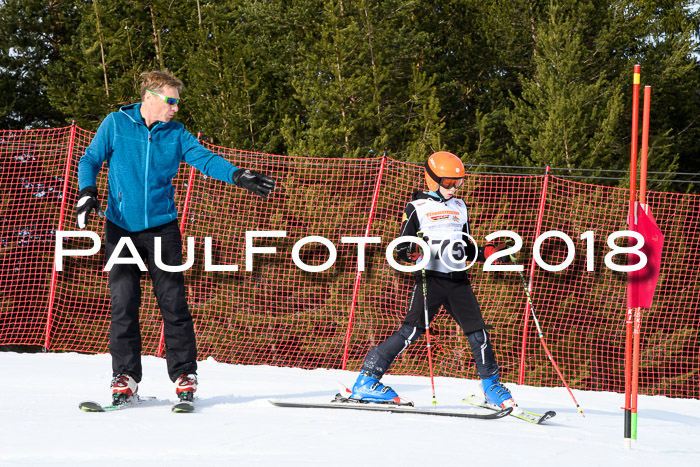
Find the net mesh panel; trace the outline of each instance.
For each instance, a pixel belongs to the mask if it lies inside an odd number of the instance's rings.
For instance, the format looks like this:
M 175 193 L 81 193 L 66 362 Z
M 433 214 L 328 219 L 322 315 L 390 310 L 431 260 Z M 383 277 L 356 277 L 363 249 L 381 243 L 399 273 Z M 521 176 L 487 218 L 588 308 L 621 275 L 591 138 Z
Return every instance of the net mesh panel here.
M 59 273 L 56 285 L 55 300 L 53 306 L 49 348 L 53 350 L 72 350 L 84 352 L 108 352 L 110 313 L 109 305 L 110 299 L 107 283 L 108 273 L 103 271 L 106 261 L 104 250 L 104 223 L 93 213 L 87 228 L 99 235 L 102 246 L 98 253 L 91 256 L 78 256 L 65 258 L 63 262 L 63 271 Z M 93 133 L 76 128 L 73 154 L 70 161 L 70 166 L 65 214 L 63 221 L 64 230 L 73 231 L 78 230 L 75 219 L 75 205 L 78 200 L 78 166 L 79 160 L 92 139 Z M 97 187 L 103 211 L 107 209 L 107 171 L 105 167 L 98 177 Z M 65 239 L 63 247 L 67 249 L 89 249 L 93 244 L 91 239 L 75 238 Z M 150 310 L 150 283 L 143 282 L 144 288 L 143 298 L 144 310 Z M 141 316 L 142 332 L 147 337 L 149 330 L 146 312 Z
M 381 244 L 368 245 L 350 333 L 347 369 L 358 370 L 367 352 L 399 327 L 413 286 L 412 274 L 395 271 L 385 259 L 385 248 L 398 235 L 403 209 L 414 191 L 424 189 L 422 167 L 387 158 L 380 180 L 382 158 L 365 160 L 296 158 L 240 151 L 204 144 L 237 165 L 272 175 L 279 188 L 265 201 L 183 165 L 174 182 L 183 238 L 196 239 L 191 253 L 184 242 L 185 258 L 194 257 L 193 266 L 185 273 L 188 301 L 195 322 L 199 356 L 230 363 L 333 368 L 341 368 L 357 270 L 357 244 L 342 243 L 341 238 L 365 236 L 375 189 L 380 186 L 369 236 L 381 237 Z M 70 146 L 71 127 L 56 130 L 0 131 L 0 345 L 43 345 L 48 329 L 50 350 L 107 352 L 109 335 L 109 296 L 104 251 L 89 257 L 66 257 L 56 281 L 53 305 L 49 308 L 55 234 L 59 224 L 64 182 L 68 184 L 62 230 L 75 230 L 78 161 L 94 134 L 76 127 L 68 181 L 64 181 Z M 541 232 L 556 230 L 570 237 L 576 249 L 573 264 L 557 273 L 536 266 L 531 299 L 549 349 L 572 388 L 622 392 L 624 388 L 624 365 L 626 274 L 608 269 L 603 259 L 610 250 L 606 242 L 611 233 L 626 229 L 628 191 L 548 178 Z M 699 315 L 700 196 L 649 192 L 647 199 L 665 239 L 660 278 L 651 310 L 643 310 L 640 367 L 640 393 L 700 398 Z M 528 280 L 538 217 L 545 176 L 469 175 L 458 194 L 470 208 L 472 234 L 482 246 L 486 235 L 502 229 L 517 232 L 525 242 L 518 256 Z M 488 325 L 505 382 L 516 382 L 520 371 L 526 297 L 519 275 L 512 272 L 485 272 L 479 262 L 470 270 L 472 283 Z M 468 342 L 456 324 L 442 310 L 431 327 L 435 373 L 442 376 L 477 378 Z M 542 350 L 533 320 L 528 317 L 524 366 L 525 384 L 560 387 L 558 376 Z M 311 235 L 327 238 L 338 252 L 334 266 L 322 272 L 305 272 L 293 262 L 292 251 L 298 240 Z M 148 275 L 144 272 L 141 315 L 143 354 L 159 355 L 162 324 Z M 391 373 L 428 375 L 426 341 L 420 340 L 398 357 Z M 567 245 L 559 238 L 549 238 L 539 247 L 542 260 L 554 266 L 567 258 Z M 298 259 L 308 266 L 324 265 L 330 254 L 328 247 L 316 242 L 299 248 Z M 246 233 L 261 232 L 250 241 L 255 248 L 275 248 L 277 253 L 255 253 L 252 271 L 246 271 Z M 211 263 L 216 266 L 238 265 L 239 271 L 205 271 L 205 240 L 212 238 Z M 88 239 L 71 238 L 64 241 L 65 249 L 88 249 L 93 243 Z M 104 209 L 106 202 L 106 173 L 103 169 L 97 182 Z M 93 215 L 89 228 L 104 240 L 103 226 Z M 589 230 L 595 233 L 592 253 L 581 235 Z M 586 271 L 587 252 L 593 256 L 594 271 Z M 617 254 L 612 261 L 625 265 L 626 254 Z M 271 231 L 284 232 L 284 236 L 262 237 Z
M 49 289 L 53 258 L 55 232 L 61 207 L 65 162 L 68 152 L 69 132 L 65 129 L 0 132 L 0 345 L 17 344 L 43 344 L 46 330 Z
M 269 174 L 277 180 L 278 190 L 265 202 L 247 192 L 197 173 L 185 227 L 186 236 L 194 236 L 202 246 L 204 237 L 212 237 L 212 263 L 219 265 L 239 265 L 239 272 L 204 272 L 204 251 L 198 251 L 194 267 L 187 273 L 188 290 L 196 327 L 200 354 L 233 363 L 263 363 L 308 368 L 340 366 L 349 304 L 356 270 L 353 245 L 340 243 L 343 236 L 364 236 L 379 165 L 378 161 L 363 161 L 293 158 L 251 153 L 210 146 L 213 151 L 221 154 L 236 165 Z M 310 235 L 325 237 L 337 247 L 337 260 L 332 268 L 322 272 L 305 272 L 292 261 L 292 249 L 299 240 Z M 285 232 L 285 237 L 250 238 L 254 248 L 276 248 L 276 254 L 256 254 L 252 256 L 252 271 L 246 271 L 246 232 Z M 327 247 L 317 242 L 301 247 L 298 259 L 310 267 L 326 263 L 330 253 Z

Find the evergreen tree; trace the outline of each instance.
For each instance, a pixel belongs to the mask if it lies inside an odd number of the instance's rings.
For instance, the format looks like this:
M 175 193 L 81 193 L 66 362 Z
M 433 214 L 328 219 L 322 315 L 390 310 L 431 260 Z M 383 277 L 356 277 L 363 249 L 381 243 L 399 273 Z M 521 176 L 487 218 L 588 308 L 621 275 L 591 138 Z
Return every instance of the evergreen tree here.
M 511 95 L 519 96 L 522 92 L 522 77 L 532 77 L 535 72 L 535 39 L 534 28 L 541 20 L 547 1 L 515 0 L 486 0 L 472 3 L 472 10 L 475 16 L 473 23 L 475 30 L 472 34 L 474 45 L 469 54 L 474 61 L 473 70 L 469 77 L 473 91 L 469 93 L 468 113 L 463 124 L 465 136 L 464 151 L 469 154 L 469 159 L 476 163 L 503 165 L 520 165 L 521 161 L 506 150 L 512 143 L 512 135 L 506 126 L 506 112 L 512 108 Z
M 285 22 L 287 6 L 278 2 L 253 3 L 247 2 L 227 2 L 226 4 L 212 3 L 201 5 L 201 22 L 184 44 L 189 52 L 184 64 L 183 78 L 188 86 L 184 107 L 190 121 L 208 137 L 214 137 L 219 144 L 271 153 L 285 153 L 279 129 L 285 112 L 293 103 L 289 81 L 289 51 L 294 49 L 285 39 L 289 27 Z
M 72 32 L 70 39 L 60 46 L 61 59 L 48 64 L 46 78 L 49 96 L 54 107 L 70 118 L 75 118 L 79 126 L 94 131 L 105 116 L 123 106 L 140 100 L 140 73 L 151 70 L 168 69 L 178 75 L 188 52 L 181 45 L 181 37 L 188 28 L 188 20 L 196 16 L 196 11 L 172 2 L 161 0 L 152 0 L 146 3 L 133 0 L 113 1 L 103 0 L 77 3 L 75 10 L 80 22 Z
M 700 26 L 700 12 L 697 8 L 697 2 L 685 0 L 664 1 L 635 1 L 634 8 L 628 15 L 628 21 L 636 24 L 643 34 L 638 33 L 634 48 L 634 62 L 641 65 L 641 87 L 651 86 L 651 99 L 649 148 L 649 171 L 692 173 L 700 174 L 700 121 L 697 110 L 700 106 L 700 57 L 698 53 Z M 684 175 L 662 177 L 655 174 L 649 174 L 649 189 L 659 191 L 670 191 L 681 190 L 700 194 L 700 184 L 688 185 L 671 184 L 653 180 L 658 178 L 693 179 L 697 182 L 700 177 Z M 644 91 L 640 89 L 640 110 Z M 624 71 L 628 74 L 632 64 Z
M 414 29 L 416 4 L 394 1 L 377 3 L 368 1 L 347 2 L 329 2 L 308 1 L 303 12 L 321 10 L 318 21 L 308 22 L 300 35 L 293 37 L 297 50 L 291 78 L 299 108 L 287 116 L 282 130 L 291 154 L 326 156 L 362 157 L 370 150 L 387 150 L 394 156 L 425 159 L 426 154 L 412 154 L 417 150 L 424 153 L 422 146 L 439 141 L 439 100 L 431 85 L 425 86 L 431 76 L 417 72 L 420 65 L 416 54 L 427 37 Z M 417 125 L 421 131 L 412 128 Z
M 440 135 L 445 125 L 440 116 L 440 102 L 436 95 L 434 84 L 435 78 L 427 79 L 426 74 L 414 68 L 413 79 L 410 88 L 411 109 L 408 117 L 408 121 L 403 125 L 406 136 L 407 148 L 406 160 L 424 162 L 430 154 L 439 150 L 446 150 L 441 143 Z
M 46 64 L 61 61 L 60 48 L 78 21 L 74 11 L 74 0 L 64 0 L 48 2 L 40 0 L 5 0 L 0 3 L 0 129 L 19 129 L 52 127 L 63 124 L 64 118 L 60 110 L 52 106 L 48 98 L 45 84 Z
M 548 21 L 540 24 L 535 31 L 535 74 L 531 77 L 522 77 L 523 89 L 521 97 L 513 96 L 513 109 L 507 113 L 506 124 L 513 135 L 514 143 L 510 150 L 526 165 L 551 166 L 572 169 L 620 168 L 620 159 L 614 143 L 623 119 L 622 95 L 609 76 L 609 72 L 596 61 L 596 54 L 608 51 L 596 49 L 596 45 L 585 46 L 588 39 L 586 32 L 596 13 L 595 5 L 588 3 L 572 2 L 565 7 L 559 2 L 550 4 Z
M 373 103 L 377 97 L 372 91 L 376 89 L 370 73 L 372 56 L 368 38 L 357 19 L 360 12 L 351 2 L 312 2 L 306 2 L 306 12 L 318 8 L 318 18 L 310 22 L 299 39 L 291 83 L 295 92 L 294 96 L 300 107 L 295 114 L 286 116 L 284 132 L 289 153 L 319 157 L 357 157 L 367 153 L 368 149 L 374 149 L 371 140 L 368 147 L 357 144 L 362 137 L 363 117 L 373 113 Z
M 406 160 L 422 161 L 432 150 L 449 149 L 470 163 L 541 166 L 547 162 L 576 174 L 576 169 L 590 169 L 592 178 L 598 169 L 628 170 L 631 118 L 631 80 L 633 64 L 642 65 L 642 85 L 652 85 L 650 171 L 700 172 L 700 148 L 698 36 L 700 16 L 690 0 L 536 0 L 390 0 L 379 2 L 356 0 L 267 2 L 187 0 L 52 0 L 0 1 L 0 126 L 7 128 L 57 126 L 76 118 L 80 126 L 93 131 L 109 111 L 139 100 L 139 75 L 144 71 L 168 68 L 186 83 L 176 120 L 225 146 L 275 153 L 320 157 L 364 157 L 370 149 Z M 679 189 L 679 185 L 651 182 L 651 190 Z

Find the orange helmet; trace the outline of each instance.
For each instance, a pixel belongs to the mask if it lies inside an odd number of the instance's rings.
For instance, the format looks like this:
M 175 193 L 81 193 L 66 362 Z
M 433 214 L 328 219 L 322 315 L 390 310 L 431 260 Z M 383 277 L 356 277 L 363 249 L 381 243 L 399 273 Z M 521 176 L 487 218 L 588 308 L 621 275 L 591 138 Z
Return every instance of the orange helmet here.
M 465 174 L 465 169 L 461 160 L 453 154 L 445 151 L 441 151 L 433 154 L 429 157 L 425 164 L 425 177 L 428 188 L 432 191 L 437 191 L 440 185 L 446 188 L 459 187 L 462 185 Z

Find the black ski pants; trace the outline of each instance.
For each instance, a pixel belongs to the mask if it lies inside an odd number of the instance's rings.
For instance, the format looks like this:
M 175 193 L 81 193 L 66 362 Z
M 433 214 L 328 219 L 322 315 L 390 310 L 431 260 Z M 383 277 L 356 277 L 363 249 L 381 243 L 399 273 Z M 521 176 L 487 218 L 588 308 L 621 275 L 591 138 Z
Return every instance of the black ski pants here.
M 154 258 L 154 237 L 161 237 L 161 259 L 163 264 L 171 266 L 182 266 L 182 240 L 177 220 L 167 224 L 138 232 L 125 231 L 110 221 L 106 221 L 106 255 L 109 260 L 121 238 L 129 238 L 139 254 L 146 262 L 156 298 L 163 318 L 167 368 L 170 379 L 174 382 L 180 375 L 197 373 L 197 352 L 193 321 L 187 305 L 183 272 L 167 272 L 157 267 Z M 109 273 L 109 282 L 111 301 L 110 351 L 112 358 L 113 375 L 128 374 L 140 383 L 142 376 L 141 353 L 142 349 L 139 316 L 141 301 L 141 278 L 142 272 L 137 264 L 114 264 Z M 128 247 L 124 244 L 118 257 L 132 257 Z
M 425 304 L 427 304 L 429 322 L 431 322 L 442 306 L 460 326 L 468 339 L 478 374 L 483 379 L 493 376 L 500 371 L 493 351 L 489 334 L 486 329 L 490 327 L 484 323 L 478 303 L 468 279 L 454 280 L 429 275 L 426 279 L 426 298 L 424 302 L 423 279 L 418 276 L 408 304 L 406 316 L 401 327 L 385 340 L 370 350 L 363 363 L 362 370 L 381 378 L 397 357 L 409 346 L 418 340 L 425 330 Z

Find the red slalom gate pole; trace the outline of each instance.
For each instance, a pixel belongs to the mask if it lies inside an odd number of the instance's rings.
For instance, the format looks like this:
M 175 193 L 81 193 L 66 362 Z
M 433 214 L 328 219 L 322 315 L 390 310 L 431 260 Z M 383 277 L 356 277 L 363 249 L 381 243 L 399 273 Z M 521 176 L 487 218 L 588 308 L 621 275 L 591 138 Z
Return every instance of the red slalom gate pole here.
M 647 212 L 646 205 L 647 168 L 648 152 L 648 145 L 650 110 L 651 86 L 645 86 L 644 91 L 644 104 L 643 113 L 642 136 L 641 161 L 640 174 L 640 199 L 639 199 L 641 207 Z
M 640 341 L 641 323 L 641 307 L 636 307 L 634 314 L 633 339 L 632 360 L 631 397 L 631 439 L 636 440 L 637 436 L 637 420 L 638 406 L 637 402 L 638 388 L 639 362 Z
M 631 412 L 632 374 L 632 347 L 633 321 L 636 308 L 628 308 L 626 316 L 625 325 L 626 336 L 625 337 L 625 389 L 624 416 L 624 432 L 625 448 L 629 450 L 631 443 L 632 421 Z
M 631 410 L 631 439 L 636 440 L 637 436 L 638 391 L 641 328 L 642 307 L 637 307 L 634 318 L 632 361 L 632 369 L 631 402 L 630 406 Z M 644 104 L 643 113 L 642 138 L 640 180 L 640 208 L 648 213 L 648 208 L 646 201 L 647 165 L 648 151 L 648 140 L 650 113 L 651 86 L 645 86 L 644 91 Z
M 636 177 L 637 165 L 638 143 L 638 124 L 639 102 L 640 70 L 640 65 L 634 65 L 633 86 L 632 119 L 631 142 L 631 161 L 630 184 L 630 199 L 629 214 L 634 215 L 634 204 L 636 200 Z
M 639 103 L 640 69 L 640 65 L 634 65 L 633 82 L 632 120 L 631 139 L 630 191 L 629 205 L 628 222 L 630 229 L 636 223 L 635 218 L 637 160 L 638 148 L 638 125 Z M 633 322 L 634 308 L 628 306 L 625 323 L 625 386 L 624 415 L 624 431 L 625 447 L 629 448 L 631 437 L 632 427 L 631 404 L 632 382 L 632 368 Z

